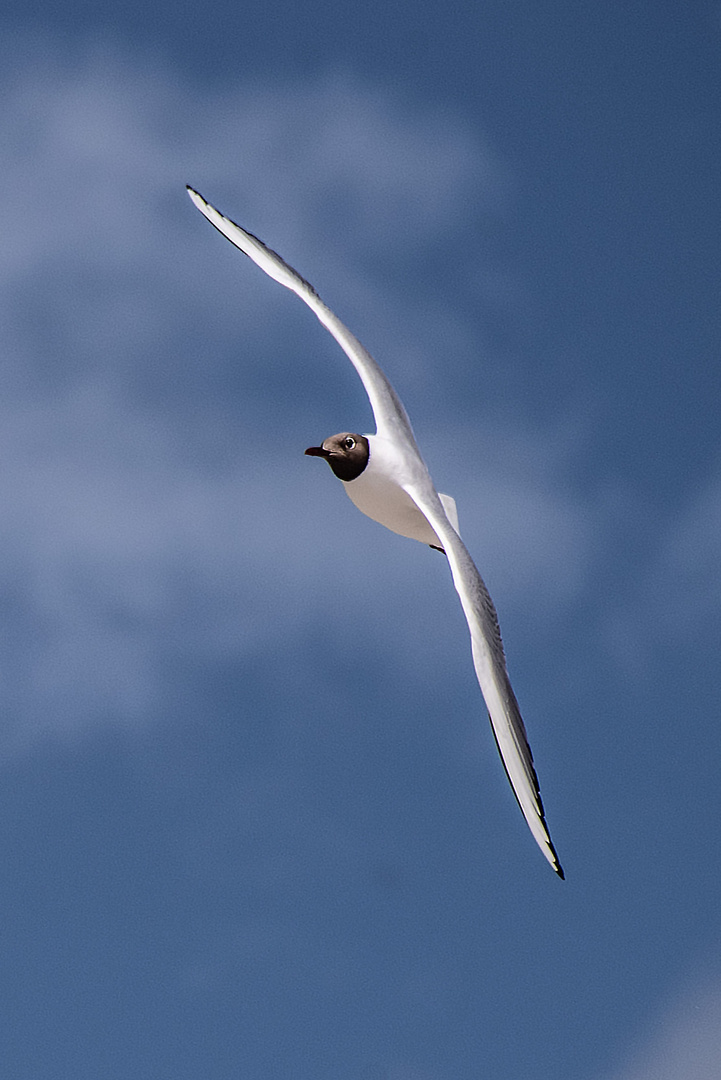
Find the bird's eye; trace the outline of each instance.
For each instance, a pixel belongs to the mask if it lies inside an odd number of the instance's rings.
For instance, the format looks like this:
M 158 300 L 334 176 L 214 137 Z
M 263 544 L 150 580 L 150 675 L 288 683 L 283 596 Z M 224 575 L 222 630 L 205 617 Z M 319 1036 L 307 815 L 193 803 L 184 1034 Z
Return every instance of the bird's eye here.
M 343 440 L 343 447 L 347 450 L 351 450 L 355 447 L 356 443 L 355 439 L 349 436 Z

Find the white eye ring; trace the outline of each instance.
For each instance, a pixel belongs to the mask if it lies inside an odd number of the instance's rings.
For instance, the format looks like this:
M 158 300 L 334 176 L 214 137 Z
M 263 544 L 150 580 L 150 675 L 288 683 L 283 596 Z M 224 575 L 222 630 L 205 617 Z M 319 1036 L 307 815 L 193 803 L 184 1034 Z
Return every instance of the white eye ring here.
M 351 437 L 346 437 L 343 441 L 343 445 L 346 450 L 352 450 L 356 445 L 356 441 Z

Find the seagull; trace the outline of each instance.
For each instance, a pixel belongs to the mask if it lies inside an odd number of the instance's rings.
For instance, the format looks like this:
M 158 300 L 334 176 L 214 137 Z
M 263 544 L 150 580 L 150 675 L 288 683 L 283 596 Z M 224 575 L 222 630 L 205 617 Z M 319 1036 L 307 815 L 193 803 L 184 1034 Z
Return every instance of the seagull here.
M 487 708 L 497 747 L 512 789 L 531 832 L 546 859 L 561 879 L 565 878 L 547 826 L 532 755 L 521 713 L 509 679 L 496 610 L 487 588 L 459 534 L 458 517 L 454 499 L 437 491 L 419 451 L 407 412 L 384 372 L 360 342 L 324 303 L 312 286 L 261 240 L 220 213 L 189 185 L 186 190 L 195 205 L 217 230 L 261 268 L 270 277 L 296 294 L 309 308 L 340 345 L 357 372 L 369 398 L 376 426 L 376 434 L 341 432 L 306 450 L 305 454 L 325 459 L 359 511 L 395 532 L 444 552 L 469 627 L 475 672 Z

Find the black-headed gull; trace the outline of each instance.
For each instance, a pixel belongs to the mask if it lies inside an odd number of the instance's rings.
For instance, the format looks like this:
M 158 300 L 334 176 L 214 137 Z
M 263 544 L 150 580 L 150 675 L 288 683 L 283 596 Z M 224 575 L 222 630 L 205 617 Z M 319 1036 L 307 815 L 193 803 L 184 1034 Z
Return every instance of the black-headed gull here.
M 505 771 L 528 826 L 545 857 L 562 879 L 563 873 L 547 827 L 532 755 L 520 710 L 509 679 L 496 611 L 489 593 L 458 532 L 458 520 L 454 500 L 437 492 L 419 450 L 405 408 L 377 362 L 320 298 L 311 285 L 260 240 L 218 212 L 194 189 L 187 187 L 191 200 L 212 225 L 272 278 L 295 293 L 310 308 L 343 349 L 356 370 L 369 397 L 377 429 L 373 436 L 344 432 L 326 439 L 321 446 L 309 448 L 305 453 L 326 458 L 336 476 L 340 478 L 349 497 L 362 512 L 397 533 L 440 549 L 447 556 L 453 578 L 470 630 L 474 665 Z

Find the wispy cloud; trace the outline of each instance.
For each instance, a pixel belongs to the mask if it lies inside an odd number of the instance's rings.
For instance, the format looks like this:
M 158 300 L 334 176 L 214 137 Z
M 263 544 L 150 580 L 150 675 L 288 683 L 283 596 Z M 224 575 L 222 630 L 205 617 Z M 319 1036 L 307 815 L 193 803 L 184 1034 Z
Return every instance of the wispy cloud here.
M 628 1065 L 613 1075 L 612 1080 L 716 1080 L 721 1070 L 721 980 L 704 977 L 685 987 L 677 999 L 657 1021 L 641 1046 L 631 1054 Z
M 342 403 L 353 376 L 339 359 L 337 380 L 318 398 L 329 368 L 300 373 L 283 335 L 303 324 L 302 348 L 324 355 L 335 347 L 309 319 L 301 325 L 289 296 L 276 305 L 273 288 L 209 231 L 186 200 L 182 183 L 193 181 L 230 213 L 241 203 L 246 223 L 284 239 L 283 253 L 309 276 L 318 268 L 377 329 L 380 345 L 394 344 L 404 376 L 422 386 L 437 359 L 417 326 L 405 357 L 398 337 L 413 323 L 415 301 L 388 295 L 368 266 L 388 254 L 411 260 L 462 224 L 469 200 L 492 207 L 502 195 L 506 180 L 486 145 L 452 116 L 411 112 L 385 95 L 340 74 L 306 85 L 233 87 L 210 97 L 181 85 L 161 66 L 131 64 L 106 44 L 70 61 L 37 48 L 32 64 L 8 64 L 3 77 L 6 106 L 0 119 L 6 182 L 0 215 L 4 369 L 0 427 L 5 639 L 2 658 L 19 742 L 50 731 L 79 730 L 101 718 L 123 723 L 145 718 L 156 710 L 167 657 L 226 654 L 285 639 L 314 616 L 327 619 L 354 576 L 342 544 L 326 543 L 321 567 L 317 559 L 320 514 L 342 521 L 341 495 L 297 454 L 288 467 L 284 442 L 302 448 Z M 563 499 L 549 468 L 559 457 L 552 438 L 539 436 L 535 458 L 549 462 L 532 486 L 520 478 L 499 486 L 482 468 L 457 489 L 469 541 L 482 521 L 470 508 L 477 501 L 506 539 L 530 522 L 535 538 L 519 541 L 504 589 L 510 593 L 564 558 L 580 581 L 587 538 L 581 516 Z M 357 617 L 373 618 L 375 600 L 410 556 L 391 540 L 371 586 L 358 582 Z M 473 332 L 450 312 L 445 335 L 468 339 Z M 425 601 L 410 580 L 403 596 L 408 612 Z M 284 586 L 291 592 L 279 625 L 273 604 Z M 521 444 L 510 431 L 502 435 L 512 459 Z
M 654 515 L 652 530 L 648 531 L 648 554 L 645 566 L 624 591 L 613 599 L 607 611 L 606 640 L 610 653 L 627 673 L 651 673 L 654 668 L 654 657 L 664 653 L 692 652 L 701 640 L 707 641 L 710 634 L 716 635 L 721 615 L 721 591 L 719 584 L 721 565 L 721 475 L 711 462 L 709 475 L 690 486 L 684 503 L 668 508 L 673 512 Z M 625 522 L 635 522 L 643 512 L 638 505 L 626 499 Z
M 664 538 L 659 557 L 659 568 L 665 581 L 669 583 L 673 618 L 677 626 L 680 618 L 687 631 L 693 632 L 704 619 L 710 615 L 717 619 L 721 613 L 721 473 L 718 467 L 691 496 L 685 512 L 679 521 L 672 526 Z

